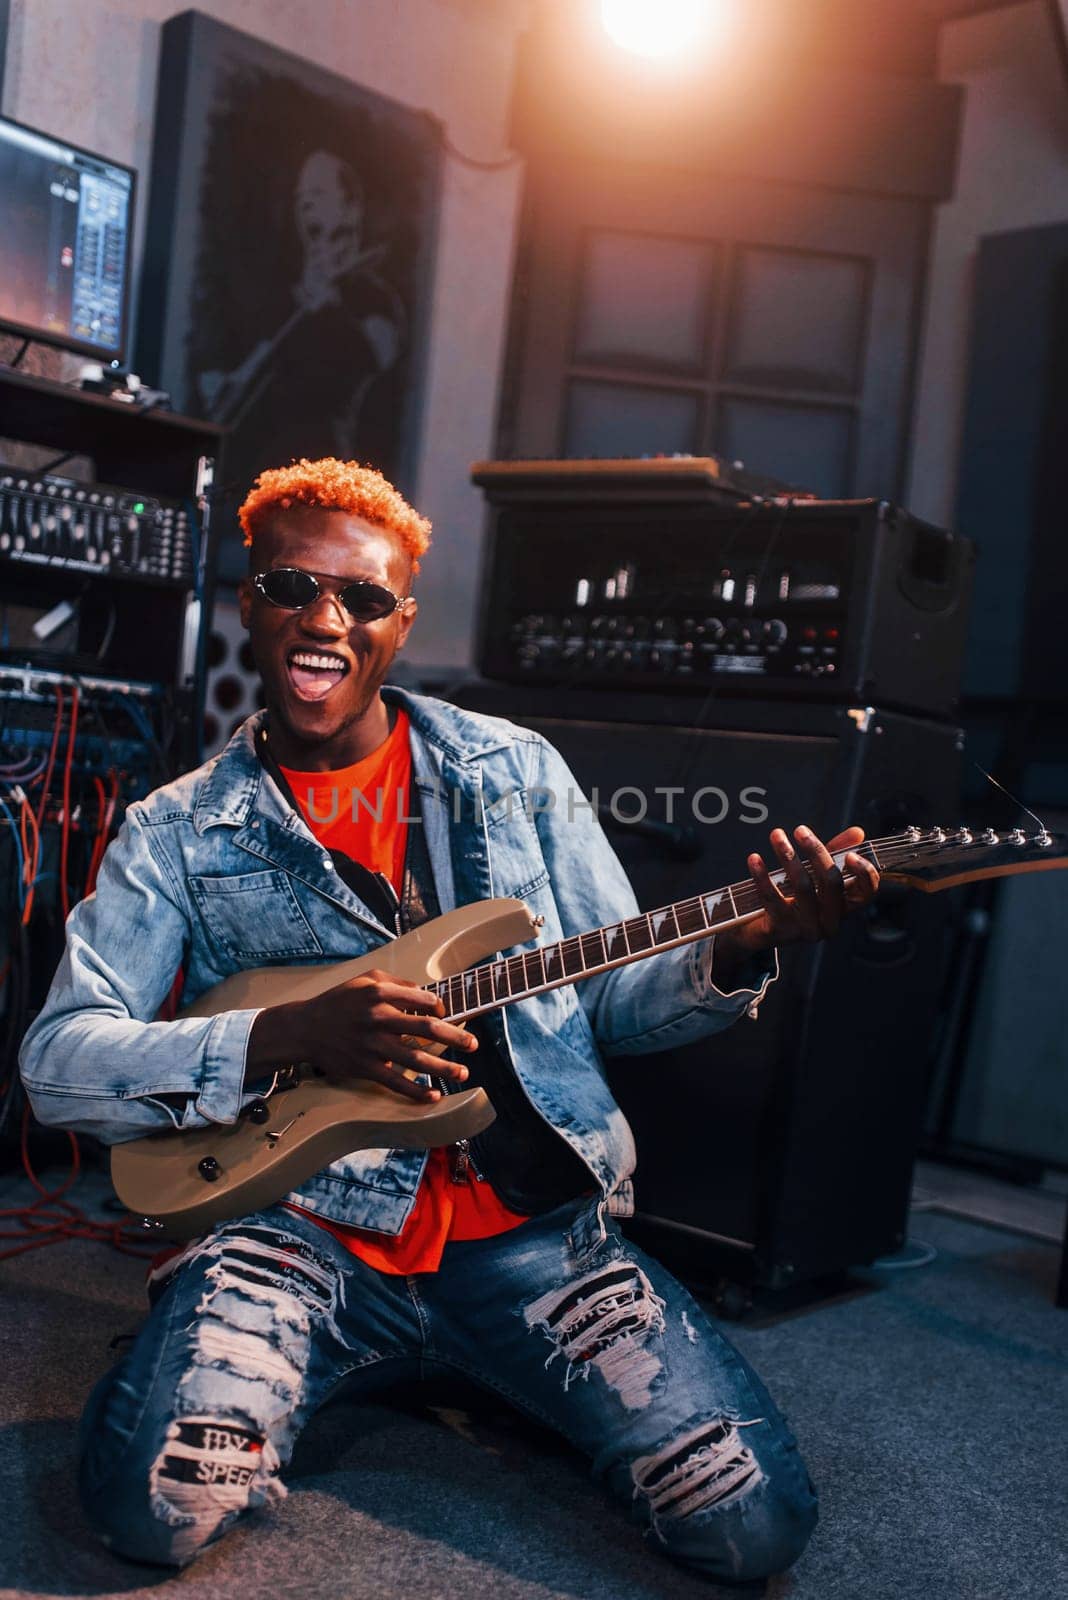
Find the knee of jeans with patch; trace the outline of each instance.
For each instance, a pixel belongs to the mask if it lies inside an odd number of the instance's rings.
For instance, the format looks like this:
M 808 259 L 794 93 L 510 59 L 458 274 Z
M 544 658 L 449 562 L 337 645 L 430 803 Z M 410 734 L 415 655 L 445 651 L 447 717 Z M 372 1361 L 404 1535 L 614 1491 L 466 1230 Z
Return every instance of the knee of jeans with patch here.
M 662 1372 L 662 1359 L 653 1339 L 664 1332 L 664 1302 L 656 1293 L 640 1266 L 621 1257 L 612 1259 L 527 1304 L 522 1313 L 529 1329 L 542 1331 L 552 1346 L 546 1365 L 561 1359 L 565 1391 L 576 1377 L 587 1380 L 594 1371 L 617 1393 L 625 1409 L 640 1410 L 651 1402 L 654 1382 Z
M 739 1581 L 765 1578 L 790 1566 L 802 1552 L 816 1519 L 814 1496 L 808 1493 L 795 1504 L 768 1478 L 746 1436 L 746 1430 L 758 1426 L 764 1419 L 709 1418 L 690 1425 L 669 1438 L 657 1449 L 631 1462 L 634 1500 L 646 1510 L 653 1538 L 667 1554 L 716 1578 Z
M 304 1408 L 313 1335 L 325 1325 L 340 1341 L 335 1315 L 343 1294 L 341 1277 L 331 1262 L 298 1236 L 259 1226 L 228 1229 L 188 1249 L 178 1261 L 178 1270 L 198 1266 L 204 1287 L 187 1331 L 188 1359 L 173 1393 L 165 1397 L 167 1411 L 161 1440 L 159 1415 L 145 1418 L 157 1444 L 148 1469 L 147 1524 L 122 1516 L 122 1505 L 105 1540 L 128 1555 L 181 1566 L 221 1535 L 246 1511 L 286 1496 L 278 1471 L 288 1457 Z

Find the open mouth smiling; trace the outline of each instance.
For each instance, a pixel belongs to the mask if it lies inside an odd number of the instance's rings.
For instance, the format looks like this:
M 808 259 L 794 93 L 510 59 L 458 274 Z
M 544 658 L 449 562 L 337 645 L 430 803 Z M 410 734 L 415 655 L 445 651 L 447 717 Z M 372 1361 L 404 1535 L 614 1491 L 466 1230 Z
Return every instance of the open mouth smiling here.
M 287 657 L 287 668 L 290 685 L 300 699 L 313 702 L 323 700 L 344 678 L 350 672 L 350 665 L 345 658 L 331 651 L 299 647 L 290 651 Z

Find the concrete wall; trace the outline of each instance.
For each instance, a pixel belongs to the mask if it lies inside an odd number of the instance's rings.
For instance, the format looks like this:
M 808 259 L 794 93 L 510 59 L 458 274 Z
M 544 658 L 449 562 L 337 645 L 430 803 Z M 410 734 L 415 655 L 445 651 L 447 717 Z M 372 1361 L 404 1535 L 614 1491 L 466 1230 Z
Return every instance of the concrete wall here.
M 979 239 L 985 235 L 1068 221 L 1068 91 L 1054 36 L 1052 20 L 1044 0 L 1030 1 L 948 24 L 941 33 L 940 78 L 965 85 L 967 92 L 956 197 L 938 211 L 934 235 L 914 415 L 908 503 L 917 513 L 943 525 L 953 521 L 960 436 L 967 382 L 974 270 Z
M 420 581 L 421 615 L 408 653 L 412 661 L 458 669 L 469 660 L 476 593 L 482 513 L 481 496 L 466 482 L 469 463 L 492 452 L 522 168 L 518 162 L 501 171 L 482 172 L 447 158 L 439 233 L 431 347 L 416 502 L 435 523 L 435 549 Z M 508 156 L 507 125 L 516 41 L 526 19 L 527 0 L 197 0 L 198 10 L 343 74 L 413 108 L 428 110 L 443 121 L 450 144 L 467 155 L 488 161 Z M 13 0 L 2 110 L 8 115 L 136 166 L 143 182 L 149 173 L 160 24 L 187 7 L 178 0 Z M 134 268 L 137 280 L 146 207 L 143 188 Z

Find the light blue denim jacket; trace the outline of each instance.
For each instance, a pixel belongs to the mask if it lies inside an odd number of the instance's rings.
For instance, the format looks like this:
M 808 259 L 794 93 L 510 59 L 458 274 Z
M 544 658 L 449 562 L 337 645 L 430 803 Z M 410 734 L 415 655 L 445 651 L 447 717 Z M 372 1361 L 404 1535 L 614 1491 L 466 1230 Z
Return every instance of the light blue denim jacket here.
M 355 958 L 395 936 L 340 879 L 331 860 L 264 770 L 253 746 L 261 712 L 245 723 L 217 757 L 129 808 L 121 832 L 105 855 L 95 894 L 76 906 L 67 922 L 67 947 L 43 1009 L 28 1031 L 20 1054 L 23 1078 L 37 1118 L 114 1143 L 170 1127 L 233 1123 L 249 1097 L 241 1084 L 254 1009 L 168 1022 L 152 1021 L 182 969 L 185 1004 L 242 968 Z M 495 896 L 516 896 L 546 920 L 538 937 L 545 943 L 636 914 L 636 901 L 621 866 L 560 756 L 539 734 L 391 687 L 383 697 L 404 707 L 410 717 L 413 770 L 441 910 Z M 535 1108 L 573 1145 L 613 1214 L 630 1214 L 635 1153 L 631 1133 L 606 1084 L 602 1056 L 655 1052 L 718 1031 L 761 1000 L 776 964 L 754 964 L 753 986 L 724 995 L 710 983 L 712 941 L 699 941 L 515 1004 L 494 1015 L 491 1025 Z M 426 1158 L 423 1152 L 378 1149 L 357 1152 L 314 1175 L 292 1198 L 326 1218 L 395 1234 L 411 1212 Z

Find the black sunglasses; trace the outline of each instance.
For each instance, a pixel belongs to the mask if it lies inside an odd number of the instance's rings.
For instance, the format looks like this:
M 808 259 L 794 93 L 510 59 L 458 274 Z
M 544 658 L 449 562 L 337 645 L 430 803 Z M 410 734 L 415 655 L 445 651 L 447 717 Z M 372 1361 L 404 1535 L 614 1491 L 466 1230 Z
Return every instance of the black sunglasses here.
M 280 567 L 253 575 L 252 582 L 262 595 L 272 604 L 281 608 L 297 610 L 314 603 L 322 593 L 320 583 L 313 574 L 298 568 Z M 345 584 L 336 591 L 336 599 L 354 622 L 369 623 L 390 616 L 404 605 L 409 597 L 397 597 L 391 590 L 372 582 L 360 580 Z

